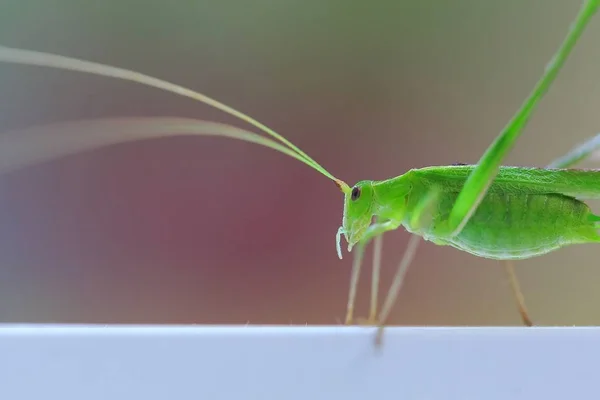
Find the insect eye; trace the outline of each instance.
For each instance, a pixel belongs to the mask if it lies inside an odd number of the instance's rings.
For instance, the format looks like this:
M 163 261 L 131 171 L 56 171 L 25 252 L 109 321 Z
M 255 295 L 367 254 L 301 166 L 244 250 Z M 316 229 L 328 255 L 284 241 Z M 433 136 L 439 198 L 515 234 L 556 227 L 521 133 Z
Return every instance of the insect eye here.
M 352 190 L 351 195 L 351 200 L 353 201 L 357 200 L 360 196 L 361 193 L 360 188 L 356 187 L 355 186 Z

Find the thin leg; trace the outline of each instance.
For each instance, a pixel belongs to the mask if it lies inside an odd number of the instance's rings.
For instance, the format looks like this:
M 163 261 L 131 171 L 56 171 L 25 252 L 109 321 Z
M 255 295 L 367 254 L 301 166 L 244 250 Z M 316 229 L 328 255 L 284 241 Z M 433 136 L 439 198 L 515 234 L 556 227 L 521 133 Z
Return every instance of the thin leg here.
M 407 247 L 399 264 L 395 275 L 387 294 L 380 314 L 377 321 L 378 331 L 376 338 L 376 346 L 381 345 L 384 326 L 401 289 L 407 271 L 415 256 L 419 244 L 421 240 L 420 236 L 413 234 L 410 237 Z M 415 208 L 411 220 L 411 227 L 414 229 L 421 229 L 426 223 L 430 224 L 433 216 L 432 212 L 434 207 L 438 204 L 440 192 L 437 187 L 432 187 Z
M 525 326 L 533 326 L 533 322 L 528 313 L 527 309 L 525 305 L 525 301 L 515 272 L 513 262 L 506 260 L 508 261 L 504 261 L 505 269 L 509 277 L 510 283 L 517 302 L 517 304 L 522 321 Z
M 376 339 L 376 343 L 379 347 L 381 345 L 384 326 L 400 291 L 407 271 L 415 256 L 418 246 L 422 239 L 417 235 L 411 235 L 408 243 L 407 248 L 399 265 L 383 305 L 382 310 L 379 316 L 378 323 L 379 327 Z
M 365 248 L 370 241 L 382 235 L 387 231 L 396 229 L 400 224 L 400 222 L 392 221 L 388 221 L 383 223 L 376 223 L 370 226 L 362 239 L 355 248 L 355 256 L 352 267 L 350 287 L 345 322 L 348 325 L 353 323 L 354 305 L 355 303 L 361 266 Z M 378 280 L 379 271 L 376 276 Z
M 367 322 L 370 326 L 376 324 L 377 320 L 377 313 L 378 293 L 380 277 L 383 236 L 378 236 L 374 238 L 373 259 L 372 279 L 371 296 L 369 316 Z
M 359 280 L 360 270 L 365 247 L 364 243 L 360 242 L 355 249 L 355 253 L 352 266 L 350 287 L 347 305 L 347 309 L 345 321 L 345 324 L 348 325 L 352 324 L 354 319 L 354 307 L 355 303 L 358 284 Z
M 481 158 L 467 180 L 456 201 L 450 214 L 447 226 L 443 227 L 444 234 L 448 236 L 455 236 L 460 232 L 480 203 L 487 191 L 505 157 L 510 151 L 521 134 L 533 111 L 556 77 L 592 17 L 597 10 L 600 3 L 598 0 L 587 0 L 584 4 L 571 27 L 565 39 L 551 61 L 547 66 L 543 74 L 522 106 Z
M 558 158 L 551 162 L 546 168 L 569 168 L 578 163 L 586 159 L 596 151 L 600 149 L 600 135 L 599 133 L 586 141 L 575 147 L 565 155 Z

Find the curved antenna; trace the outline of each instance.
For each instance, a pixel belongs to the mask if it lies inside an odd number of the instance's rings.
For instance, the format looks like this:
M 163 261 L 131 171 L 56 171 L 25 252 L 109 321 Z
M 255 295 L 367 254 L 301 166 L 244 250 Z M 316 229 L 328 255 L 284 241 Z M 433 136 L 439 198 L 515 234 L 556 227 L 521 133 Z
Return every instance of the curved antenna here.
M 0 172 L 4 172 L 68 155 L 91 150 L 101 147 L 133 141 L 183 135 L 202 135 L 227 137 L 261 145 L 275 150 L 290 156 L 314 168 L 310 162 L 289 148 L 271 139 L 249 131 L 226 124 L 186 118 L 144 117 L 140 118 L 107 118 L 92 120 L 84 120 L 42 125 L 0 134 Z
M 205 95 L 187 88 L 150 76 L 125 69 L 54 54 L 0 46 L 0 61 L 11 63 L 49 67 L 98 75 L 130 81 L 157 88 L 176 94 L 197 100 L 238 118 L 254 126 L 283 143 L 305 160 L 305 163 L 335 182 L 344 193 L 348 193 L 350 189 L 346 183 L 335 177 L 313 159 L 278 133 L 249 116 Z

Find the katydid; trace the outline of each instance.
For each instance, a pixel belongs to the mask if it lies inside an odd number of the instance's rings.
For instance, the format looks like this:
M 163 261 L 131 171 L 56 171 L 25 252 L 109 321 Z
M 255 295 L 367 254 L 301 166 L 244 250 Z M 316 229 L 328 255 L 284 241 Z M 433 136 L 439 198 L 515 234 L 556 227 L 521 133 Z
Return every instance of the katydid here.
M 548 253 L 568 245 L 600 242 L 600 217 L 593 214 L 582 199 L 600 198 L 600 171 L 567 169 L 600 147 L 600 141 L 597 137 L 551 164 L 551 168 L 533 168 L 500 166 L 523 130 L 537 104 L 549 88 L 600 4 L 600 0 L 586 0 L 561 46 L 527 100 L 484 154 L 476 165 L 437 166 L 411 170 L 400 176 L 383 180 L 364 180 L 350 186 L 330 173 L 314 160 L 278 133 L 250 117 L 205 95 L 168 82 L 132 71 L 73 58 L 0 46 L 0 61 L 70 70 L 127 80 L 154 87 L 197 100 L 237 117 L 270 135 L 273 139 L 229 125 L 191 119 L 171 118 L 140 118 L 86 121 L 34 128 L 0 137 L 0 171 L 102 146 L 161 136 L 192 134 L 228 137 L 263 145 L 297 159 L 334 181 L 344 196 L 344 207 L 341 227 L 337 230 L 336 245 L 338 256 L 342 258 L 341 238 L 345 238 L 349 253 L 356 246 L 346 316 L 346 324 L 354 323 L 353 313 L 359 271 L 365 247 L 371 240 L 375 240 L 372 295 L 368 323 L 383 326 L 401 286 L 404 275 L 414 256 L 420 238 L 441 245 L 451 246 L 479 257 L 502 260 L 521 260 Z M 377 294 L 383 234 L 401 226 L 413 233 L 389 291 L 381 313 L 377 315 Z M 18 152 L 14 146 L 21 146 Z

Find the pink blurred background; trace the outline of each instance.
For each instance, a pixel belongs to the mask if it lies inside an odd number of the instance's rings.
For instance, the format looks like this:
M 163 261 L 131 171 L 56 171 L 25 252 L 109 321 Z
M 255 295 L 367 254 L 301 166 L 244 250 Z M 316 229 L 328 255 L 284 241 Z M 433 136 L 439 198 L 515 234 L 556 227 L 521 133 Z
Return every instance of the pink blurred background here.
M 474 163 L 521 104 L 563 38 L 580 5 L 580 1 L 378 1 L 372 2 L 331 0 L 223 2 L 106 1 L 102 2 L 5 0 L 0 15 L 0 44 L 51 52 L 129 68 L 198 90 L 249 114 L 286 136 L 334 174 L 351 183 L 361 179 L 381 179 L 396 176 L 411 168 L 460 162 Z M 259 146 L 223 139 L 185 137 L 126 144 L 77 155 L 0 176 L 0 322 L 213 323 L 337 324 L 344 316 L 352 254 L 339 261 L 335 251 L 335 233 L 341 222 L 342 196 L 330 181 L 294 160 Z M 0 68 L 0 131 L 65 120 L 117 116 L 183 116 L 243 124 L 204 105 L 157 90 L 110 79 L 53 70 L 2 64 Z M 428 243 L 420 247 L 390 321 L 395 324 L 459 325 L 515 325 L 520 323 L 506 275 L 499 263 Z M 540 167 L 600 130 L 600 51 L 600 19 L 595 19 L 506 163 Z M 600 248 L 589 245 L 572 247 L 516 265 L 530 311 L 537 324 L 600 324 Z M 382 288 L 385 292 L 409 235 L 401 230 L 385 236 Z M 357 314 L 365 316 L 368 307 L 370 268 L 363 269 Z

